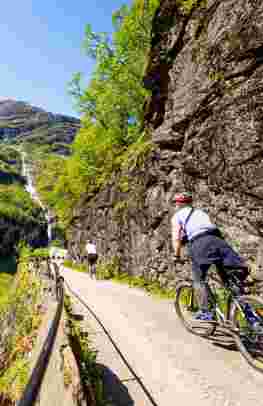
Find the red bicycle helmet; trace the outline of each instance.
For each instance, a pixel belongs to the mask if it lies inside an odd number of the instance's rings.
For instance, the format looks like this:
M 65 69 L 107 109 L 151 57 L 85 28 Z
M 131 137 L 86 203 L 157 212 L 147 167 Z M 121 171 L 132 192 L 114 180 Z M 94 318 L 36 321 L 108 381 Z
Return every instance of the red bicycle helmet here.
M 174 197 L 173 201 L 177 203 L 191 203 L 193 199 L 192 198 L 192 194 L 189 192 L 186 192 L 182 193 L 177 193 Z

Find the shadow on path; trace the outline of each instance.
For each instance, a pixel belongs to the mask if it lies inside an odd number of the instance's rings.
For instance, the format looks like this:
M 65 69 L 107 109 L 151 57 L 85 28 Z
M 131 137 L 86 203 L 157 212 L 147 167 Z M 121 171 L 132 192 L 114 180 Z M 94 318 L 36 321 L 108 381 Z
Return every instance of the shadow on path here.
M 134 406 L 135 404 L 129 393 L 129 389 L 125 386 L 125 382 L 131 381 L 136 382 L 135 378 L 126 379 L 121 381 L 117 375 L 112 372 L 109 368 L 102 364 L 97 364 L 97 367 L 102 371 L 102 375 L 104 390 L 104 399 L 110 402 L 112 402 L 112 406 Z

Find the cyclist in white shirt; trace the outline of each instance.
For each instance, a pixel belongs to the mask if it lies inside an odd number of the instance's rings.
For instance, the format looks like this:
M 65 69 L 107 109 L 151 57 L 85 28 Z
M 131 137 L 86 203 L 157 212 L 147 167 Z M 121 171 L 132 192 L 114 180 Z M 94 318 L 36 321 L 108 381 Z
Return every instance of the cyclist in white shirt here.
M 96 279 L 96 264 L 98 257 L 97 253 L 96 244 L 91 240 L 87 240 L 87 242 L 85 248 L 87 253 L 87 257 L 89 265 L 91 277 L 92 277 Z

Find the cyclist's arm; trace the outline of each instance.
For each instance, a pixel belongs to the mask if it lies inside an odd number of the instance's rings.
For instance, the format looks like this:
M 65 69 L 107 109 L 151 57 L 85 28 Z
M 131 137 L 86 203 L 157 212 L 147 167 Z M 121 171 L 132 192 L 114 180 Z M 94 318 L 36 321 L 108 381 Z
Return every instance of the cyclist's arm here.
M 174 251 L 176 257 L 180 257 L 181 253 L 181 249 L 182 245 L 181 240 L 182 231 L 182 227 L 177 221 L 177 219 L 175 215 L 172 218 L 171 222 L 172 228 L 172 244 Z

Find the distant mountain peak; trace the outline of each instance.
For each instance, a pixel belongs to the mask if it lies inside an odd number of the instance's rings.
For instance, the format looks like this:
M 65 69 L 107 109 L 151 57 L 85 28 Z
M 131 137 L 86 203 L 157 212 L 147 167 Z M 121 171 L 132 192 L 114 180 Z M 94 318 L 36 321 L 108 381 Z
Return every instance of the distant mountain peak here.
M 62 144 L 72 144 L 76 134 L 80 127 L 80 119 L 62 114 L 56 114 L 48 112 L 41 108 L 33 106 L 26 102 L 13 100 L 8 98 L 0 98 L 0 140 L 8 140 L 20 141 L 24 140 L 38 144 L 44 144 L 53 145 L 55 151 L 66 151 Z
M 19 114 L 26 112 L 44 112 L 44 110 L 40 108 L 31 106 L 30 104 L 23 101 L 17 101 L 13 99 L 4 99 L 0 98 L 0 118 L 3 119 L 8 118 L 11 116 Z

